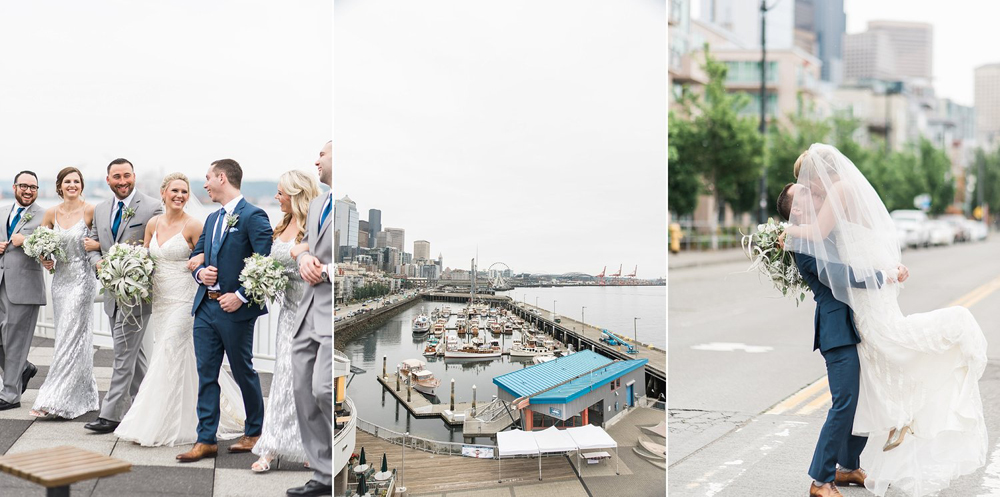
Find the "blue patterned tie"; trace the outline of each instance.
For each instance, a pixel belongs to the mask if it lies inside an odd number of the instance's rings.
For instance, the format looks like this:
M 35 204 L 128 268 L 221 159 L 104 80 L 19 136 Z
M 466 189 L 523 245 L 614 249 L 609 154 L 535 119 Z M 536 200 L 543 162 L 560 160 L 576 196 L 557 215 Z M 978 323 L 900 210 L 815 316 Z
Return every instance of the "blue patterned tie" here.
M 11 223 L 8 227 L 7 232 L 7 240 L 10 240 L 11 237 L 15 228 L 19 222 L 21 218 L 21 214 L 25 207 L 19 207 Z
M 330 213 L 332 208 L 332 195 L 328 200 L 324 209 L 321 215 L 321 218 L 319 224 L 318 230 L 322 230 L 322 226 Z
M 214 227 L 213 240 L 212 238 L 211 260 L 213 266 L 217 261 L 217 257 L 221 243 L 222 237 L 222 233 L 225 228 L 225 208 L 219 210 L 219 213 L 217 219 L 217 226 Z
M 120 200 L 118 203 L 118 209 L 115 216 L 112 227 L 113 238 L 117 239 L 118 233 L 120 226 L 124 207 L 124 203 Z

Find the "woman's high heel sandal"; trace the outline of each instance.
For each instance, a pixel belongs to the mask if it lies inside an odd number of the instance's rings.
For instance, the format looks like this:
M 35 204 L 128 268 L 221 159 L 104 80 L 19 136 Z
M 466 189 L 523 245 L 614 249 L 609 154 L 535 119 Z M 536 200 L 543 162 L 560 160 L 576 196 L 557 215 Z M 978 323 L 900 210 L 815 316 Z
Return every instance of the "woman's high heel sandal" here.
M 270 471 L 271 467 L 271 459 L 265 456 L 261 456 L 257 461 L 252 464 L 251 470 L 256 473 L 262 473 Z
M 889 432 L 888 438 L 883 448 L 883 452 L 891 450 L 899 446 L 902 442 L 906 433 L 908 432 L 913 433 L 913 432 L 909 425 L 907 425 L 898 430 L 894 428 Z

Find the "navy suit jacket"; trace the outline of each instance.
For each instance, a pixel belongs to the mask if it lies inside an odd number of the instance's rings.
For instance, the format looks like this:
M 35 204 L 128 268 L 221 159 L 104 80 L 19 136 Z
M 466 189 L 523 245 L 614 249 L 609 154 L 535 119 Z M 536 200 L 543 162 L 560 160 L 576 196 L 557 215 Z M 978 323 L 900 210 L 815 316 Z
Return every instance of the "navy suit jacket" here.
M 268 217 L 264 211 L 242 199 L 232 212 L 239 217 L 234 227 L 227 229 L 218 252 L 218 261 L 210 261 L 213 242 L 213 229 L 216 225 L 216 220 L 222 213 L 217 211 L 208 216 L 201 235 L 192 253 L 192 257 L 205 253 L 206 259 L 204 264 L 195 269 L 192 274 L 197 279 L 198 271 L 210 265 L 216 266 L 218 270 L 218 282 L 221 293 L 238 292 L 246 298 L 246 291 L 239 282 L 239 275 L 245 266 L 244 259 L 256 253 L 266 256 L 270 255 L 273 234 Z M 231 314 L 232 319 L 237 321 L 250 320 L 267 313 L 266 307 L 250 302 L 242 305 L 238 310 Z M 198 308 L 207 297 L 207 285 L 200 284 L 193 303 L 192 314 L 195 314 Z
M 847 304 L 837 299 L 828 285 L 832 277 L 841 281 L 848 279 L 851 286 L 863 288 L 865 283 L 857 279 L 853 271 L 841 264 L 827 263 L 821 275 L 815 258 L 806 254 L 792 253 L 800 273 L 812 291 L 816 305 L 814 321 L 815 334 L 814 341 L 814 350 L 818 349 L 822 352 L 838 347 L 860 343 L 861 339 L 854 322 L 853 312 Z M 876 276 L 879 286 L 883 281 L 883 275 L 880 271 Z

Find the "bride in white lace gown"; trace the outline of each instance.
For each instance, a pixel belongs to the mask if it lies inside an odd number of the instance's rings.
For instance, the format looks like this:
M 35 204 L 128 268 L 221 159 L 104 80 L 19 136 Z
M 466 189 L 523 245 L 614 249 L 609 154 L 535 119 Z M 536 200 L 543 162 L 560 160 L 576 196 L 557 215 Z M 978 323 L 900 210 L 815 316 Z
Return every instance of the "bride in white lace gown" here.
M 987 341 L 974 317 L 965 307 L 952 307 L 903 316 L 898 303 L 900 285 L 893 283 L 901 258 L 894 224 L 879 196 L 852 162 L 831 146 L 816 144 L 805 155 L 797 181 L 812 201 L 795 199 L 799 214 L 793 214 L 787 234 L 794 251 L 814 256 L 821 271 L 836 271 L 835 266 L 851 268 L 853 277 L 829 283 L 835 297 L 851 307 L 861 342 L 857 345 L 860 364 L 860 391 L 852 433 L 869 437 L 861 458 L 861 467 L 866 471 L 865 488 L 884 496 L 889 487 L 917 497 L 947 488 L 953 479 L 973 472 L 985 464 L 988 441 L 978 383 L 985 369 Z
M 146 446 L 171 446 L 195 443 L 197 436 L 197 409 L 198 377 L 193 343 L 191 305 L 197 286 L 187 267 L 189 255 L 202 230 L 202 224 L 183 211 L 189 196 L 189 183 L 184 175 L 175 172 L 164 179 L 161 192 L 165 206 L 165 214 L 152 218 L 147 225 L 146 243 L 155 262 L 153 281 L 153 309 L 148 330 L 152 333 L 155 343 L 151 361 L 135 400 L 115 432 L 118 437 Z M 242 435 L 245 416 L 239 388 L 224 369 L 218 380 L 222 390 L 221 413 L 218 436 L 227 440 Z
M 64 201 L 45 212 L 41 225 L 55 230 L 66 256 L 66 261 L 44 261 L 43 267 L 54 270 L 51 290 L 55 329 L 54 353 L 51 365 L 30 412 L 35 417 L 72 419 L 98 408 L 98 391 L 93 372 L 93 361 L 92 308 L 97 288 L 96 276 L 87 261 L 84 242 L 93 220 L 94 206 L 83 201 L 83 179 L 79 170 L 68 166 L 57 175 L 57 192 Z

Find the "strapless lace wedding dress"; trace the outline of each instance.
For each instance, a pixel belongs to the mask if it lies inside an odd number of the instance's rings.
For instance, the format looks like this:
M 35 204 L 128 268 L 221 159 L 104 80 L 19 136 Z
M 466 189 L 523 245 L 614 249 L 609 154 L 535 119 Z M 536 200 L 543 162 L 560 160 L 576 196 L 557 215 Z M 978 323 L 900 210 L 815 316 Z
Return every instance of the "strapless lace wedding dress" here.
M 193 340 L 193 317 L 190 311 L 197 285 L 186 266 L 191 250 L 180 232 L 161 245 L 157 232 L 153 234 L 149 249 L 155 263 L 152 310 L 147 331 L 153 335 L 155 343 L 151 361 L 135 400 L 115 432 L 118 437 L 146 446 L 171 446 L 195 443 L 197 437 L 197 415 L 198 377 Z M 230 439 L 242 435 L 244 430 L 245 413 L 239 388 L 229 373 L 223 369 L 219 377 L 221 390 L 219 438 Z
M 898 304 L 898 286 L 891 284 L 878 291 L 854 291 L 853 311 L 861 341 L 858 351 L 861 367 L 860 394 L 854 426 L 854 434 L 870 436 L 861 458 L 861 465 L 867 472 L 866 488 L 878 495 L 884 495 L 889 485 L 912 496 L 926 495 L 948 487 L 952 479 L 972 472 L 985 464 L 988 442 L 978 381 L 985 370 L 987 342 L 980 327 L 968 309 L 957 306 L 903 316 Z M 892 255 L 857 248 L 882 246 L 866 228 L 853 224 L 846 227 L 852 232 L 837 239 L 851 239 L 852 248 L 837 244 L 842 255 L 851 249 L 851 266 L 863 265 L 893 271 L 898 263 Z M 912 430 L 896 448 L 883 452 L 883 446 L 891 429 L 909 425 Z

